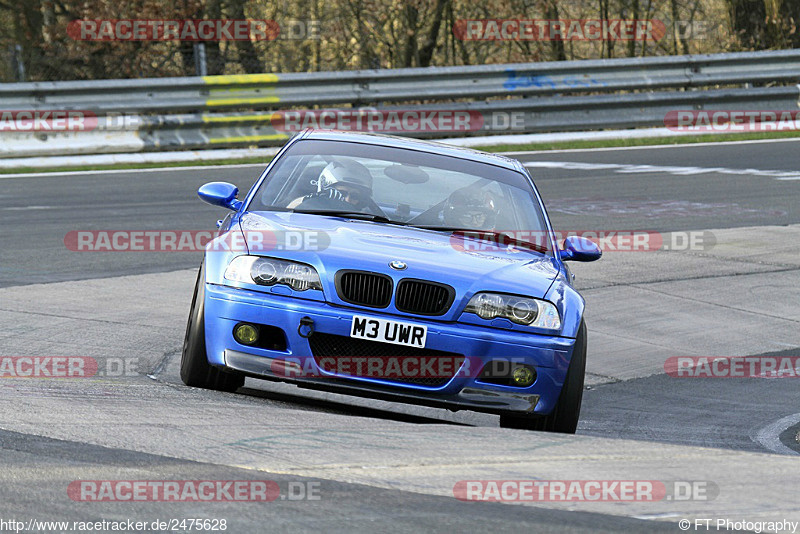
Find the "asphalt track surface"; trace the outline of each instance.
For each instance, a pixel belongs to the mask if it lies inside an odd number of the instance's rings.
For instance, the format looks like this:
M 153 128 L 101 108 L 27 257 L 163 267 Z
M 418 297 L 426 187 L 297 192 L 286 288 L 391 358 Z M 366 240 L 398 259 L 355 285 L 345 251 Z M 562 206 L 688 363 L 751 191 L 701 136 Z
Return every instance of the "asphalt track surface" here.
M 797 438 L 800 408 L 797 379 L 717 378 L 676 379 L 664 374 L 664 360 L 675 355 L 709 356 L 800 355 L 800 141 L 779 141 L 721 145 L 515 154 L 532 170 L 557 230 L 646 230 L 660 232 L 710 231 L 714 244 L 703 250 L 607 253 L 599 263 L 574 266 L 578 286 L 586 298 L 590 337 L 587 385 L 578 436 L 568 437 L 499 429 L 496 417 L 466 412 L 458 413 L 331 395 L 251 380 L 235 395 L 184 388 L 176 375 L 180 345 L 199 253 L 76 252 L 65 249 L 64 236 L 74 230 L 206 230 L 224 214 L 198 201 L 195 190 L 206 181 L 229 181 L 247 191 L 261 170 L 256 166 L 0 178 L 0 356 L 86 355 L 108 370 L 122 360 L 136 363 L 131 373 L 84 380 L 4 379 L 0 423 L 0 519 L 83 521 L 109 519 L 227 518 L 230 532 L 275 531 L 398 531 L 488 529 L 499 531 L 678 531 L 677 519 L 710 517 L 749 520 L 799 519 Z M 531 479 L 707 480 L 720 490 L 716 499 L 653 503 L 538 503 L 534 506 L 454 500 L 454 480 Z M 270 503 L 73 502 L 65 490 L 73 480 L 137 480 L 273 480 L 280 486 L 282 498 Z M 289 484 L 318 483 L 320 500 L 287 500 Z

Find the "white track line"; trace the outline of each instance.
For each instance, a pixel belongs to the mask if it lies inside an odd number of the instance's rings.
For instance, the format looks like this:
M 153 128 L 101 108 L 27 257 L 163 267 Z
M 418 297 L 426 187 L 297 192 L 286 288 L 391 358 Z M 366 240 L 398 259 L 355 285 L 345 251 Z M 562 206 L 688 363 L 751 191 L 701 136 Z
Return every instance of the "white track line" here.
M 749 436 L 752 440 L 769 450 L 780 454 L 791 455 L 800 455 L 798 452 L 788 447 L 781 442 L 779 438 L 780 434 L 800 421 L 800 412 L 792 415 L 782 418 L 758 430 Z
M 744 169 L 737 169 L 718 167 L 663 166 L 603 163 L 565 162 L 551 161 L 523 162 L 524 167 L 591 171 L 606 170 L 623 174 L 646 173 L 654 173 L 678 175 L 691 175 L 713 173 L 736 175 L 745 175 L 774 178 L 780 180 L 800 180 L 800 171 L 763 170 L 750 168 Z
M 607 147 L 587 148 L 565 149 L 522 151 L 516 151 L 504 152 L 503 154 L 511 156 L 559 153 L 590 152 L 618 151 L 658 149 L 717 146 L 748 144 L 795 142 L 800 142 L 800 137 L 795 138 L 765 139 L 734 141 L 710 142 L 685 143 L 654 145 L 646 145 L 622 147 Z

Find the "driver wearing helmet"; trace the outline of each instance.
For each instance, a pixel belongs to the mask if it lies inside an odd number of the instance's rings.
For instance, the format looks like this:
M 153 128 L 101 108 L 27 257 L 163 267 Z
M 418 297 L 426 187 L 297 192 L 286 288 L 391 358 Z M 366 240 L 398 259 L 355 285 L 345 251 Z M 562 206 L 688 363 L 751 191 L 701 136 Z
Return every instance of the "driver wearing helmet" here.
M 305 196 L 296 208 L 299 210 L 319 209 L 363 211 L 371 205 L 373 178 L 365 166 L 353 161 L 333 161 L 323 169 L 317 181 L 317 192 Z
M 497 208 L 492 194 L 477 187 L 471 186 L 456 190 L 448 197 L 443 210 L 443 218 L 445 226 L 469 230 L 490 230 L 494 228 L 497 216 Z

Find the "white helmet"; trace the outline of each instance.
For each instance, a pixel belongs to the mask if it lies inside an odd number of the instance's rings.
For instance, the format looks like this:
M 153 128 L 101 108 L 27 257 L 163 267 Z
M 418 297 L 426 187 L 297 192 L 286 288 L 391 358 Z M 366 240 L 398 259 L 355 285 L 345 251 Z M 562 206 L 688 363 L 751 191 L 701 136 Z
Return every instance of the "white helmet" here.
M 332 161 L 322 171 L 317 182 L 318 193 L 340 184 L 351 186 L 362 189 L 370 196 L 372 191 L 373 179 L 367 168 L 361 164 L 354 161 Z

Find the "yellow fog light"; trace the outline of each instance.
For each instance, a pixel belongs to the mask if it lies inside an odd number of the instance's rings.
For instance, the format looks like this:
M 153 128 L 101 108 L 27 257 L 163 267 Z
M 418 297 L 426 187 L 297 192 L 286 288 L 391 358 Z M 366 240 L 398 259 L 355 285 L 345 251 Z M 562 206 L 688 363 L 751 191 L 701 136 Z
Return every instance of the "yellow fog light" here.
M 233 335 L 236 341 L 245 345 L 253 345 L 258 339 L 258 329 L 252 325 L 244 323 L 239 323 L 234 329 Z
M 533 370 L 529 367 L 525 366 L 519 366 L 514 369 L 512 373 L 512 379 L 515 386 L 520 387 L 527 387 L 533 384 L 535 380 L 535 374 Z

